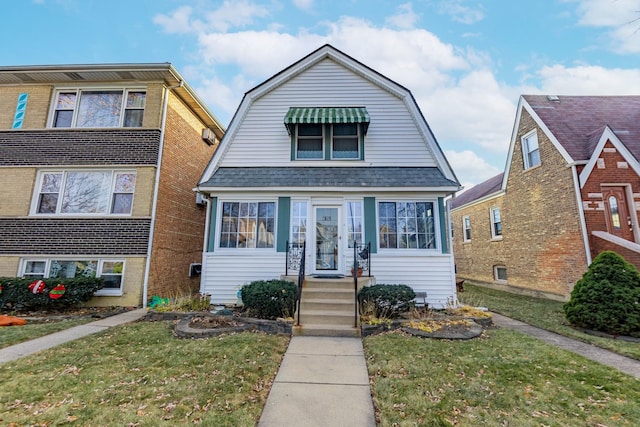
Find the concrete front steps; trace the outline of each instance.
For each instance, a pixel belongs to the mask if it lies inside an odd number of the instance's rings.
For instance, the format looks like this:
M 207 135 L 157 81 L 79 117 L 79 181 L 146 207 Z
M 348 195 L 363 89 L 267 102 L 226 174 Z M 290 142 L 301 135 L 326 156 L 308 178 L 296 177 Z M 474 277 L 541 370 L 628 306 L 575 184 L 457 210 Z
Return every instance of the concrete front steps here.
M 356 310 L 355 295 L 353 279 L 349 277 L 334 279 L 307 277 L 303 283 L 300 310 L 300 324 L 293 327 L 293 335 L 298 336 L 358 337 L 362 336 L 358 322 L 356 318 Z M 360 287 L 368 282 L 369 278 L 363 278 L 358 281 Z

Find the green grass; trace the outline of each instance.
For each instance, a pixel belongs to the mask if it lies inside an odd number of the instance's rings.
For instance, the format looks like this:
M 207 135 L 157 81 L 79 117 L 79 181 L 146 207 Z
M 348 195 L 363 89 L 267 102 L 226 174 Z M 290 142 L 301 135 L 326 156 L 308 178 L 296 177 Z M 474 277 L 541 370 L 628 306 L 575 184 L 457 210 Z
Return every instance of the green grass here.
M 82 319 L 64 320 L 46 323 L 30 323 L 20 326 L 14 326 L 0 327 L 0 349 L 25 341 L 33 339 L 90 322 L 96 319 L 84 318 Z
M 224 426 L 254 426 L 258 420 L 265 402 L 271 382 L 274 378 L 290 338 L 259 333 L 244 333 L 203 340 L 181 340 L 173 337 L 170 322 L 139 322 L 118 327 L 0 366 L 0 425 L 66 425 L 111 426 L 166 426 L 194 424 Z
M 640 360 L 640 344 L 614 339 L 593 336 L 572 328 L 564 316 L 562 308 L 563 302 L 525 296 L 477 286 L 465 284 L 463 293 L 458 294 L 459 300 L 465 304 L 488 307 L 490 310 L 543 329 L 585 342 Z
M 498 329 L 489 331 L 483 338 L 466 341 L 445 341 L 425 339 L 394 333 L 368 337 L 363 340 L 379 426 L 550 426 L 640 426 L 640 382 L 615 370 L 514 331 Z

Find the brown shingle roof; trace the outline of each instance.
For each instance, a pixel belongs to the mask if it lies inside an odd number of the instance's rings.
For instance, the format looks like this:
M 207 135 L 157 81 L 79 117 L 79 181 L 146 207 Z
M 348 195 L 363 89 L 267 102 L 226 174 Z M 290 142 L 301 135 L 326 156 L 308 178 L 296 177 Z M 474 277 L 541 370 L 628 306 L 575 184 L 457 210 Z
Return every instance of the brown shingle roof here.
M 452 209 L 459 207 L 494 193 L 501 189 L 504 173 L 499 174 L 473 187 L 452 199 L 451 205 Z
M 640 96 L 559 96 L 557 101 L 550 100 L 546 95 L 523 95 L 524 98 L 557 139 L 574 161 L 589 160 L 605 126 L 609 126 L 621 141 L 637 159 L 640 159 Z

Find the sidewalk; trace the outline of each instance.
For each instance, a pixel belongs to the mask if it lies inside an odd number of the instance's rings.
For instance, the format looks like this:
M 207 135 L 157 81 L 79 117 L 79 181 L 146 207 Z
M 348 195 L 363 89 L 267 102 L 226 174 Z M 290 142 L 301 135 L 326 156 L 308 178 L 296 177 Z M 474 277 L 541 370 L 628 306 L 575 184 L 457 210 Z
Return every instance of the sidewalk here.
M 269 394 L 258 427 L 310 427 L 314 426 L 331 427 L 376 427 L 375 418 L 362 342 L 361 338 L 344 338 L 293 336 Z
M 105 318 L 100 320 L 61 331 L 15 345 L 0 349 L 0 364 L 15 360 L 43 350 L 99 332 L 111 327 L 135 321 L 145 316 L 147 312 L 145 308 L 141 308 Z
M 493 314 L 493 321 L 496 326 L 512 329 L 540 339 L 548 343 L 580 355 L 591 360 L 595 361 L 607 366 L 615 368 L 622 372 L 640 379 L 640 361 L 620 355 L 611 351 L 586 343 L 535 327 L 519 321 L 494 313 Z

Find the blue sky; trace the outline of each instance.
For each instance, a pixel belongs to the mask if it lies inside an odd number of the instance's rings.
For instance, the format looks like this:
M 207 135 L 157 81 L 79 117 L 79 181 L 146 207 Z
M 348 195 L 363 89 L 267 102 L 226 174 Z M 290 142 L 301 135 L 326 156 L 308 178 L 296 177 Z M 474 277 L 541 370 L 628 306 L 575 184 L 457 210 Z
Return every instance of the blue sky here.
M 22 0 L 3 3 L 3 24 L 0 29 L 4 42 L 0 47 L 0 66 L 21 65 L 163 62 L 171 62 L 201 96 L 221 122 L 227 125 L 245 92 L 327 42 L 411 90 L 459 178 L 466 188 L 503 171 L 519 94 L 596 95 L 640 95 L 640 0 L 541 0 L 529 1 L 497 0 L 399 0 L 237 0 Z

